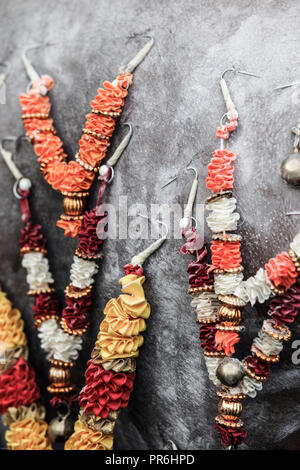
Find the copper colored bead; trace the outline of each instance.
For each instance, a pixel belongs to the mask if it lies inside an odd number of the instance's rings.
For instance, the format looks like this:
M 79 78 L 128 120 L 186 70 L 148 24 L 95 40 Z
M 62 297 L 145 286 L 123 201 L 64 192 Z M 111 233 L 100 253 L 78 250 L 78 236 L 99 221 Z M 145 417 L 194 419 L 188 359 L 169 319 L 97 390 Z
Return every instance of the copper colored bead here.
M 219 308 L 218 313 L 218 320 L 221 322 L 225 322 L 230 323 L 233 325 L 237 325 L 240 323 L 241 319 L 241 312 L 239 308 L 235 306 L 231 305 L 231 306 L 227 305 L 223 305 Z
M 66 368 L 61 368 L 56 366 L 52 366 L 50 369 L 49 374 L 49 380 L 51 384 L 55 387 L 62 388 L 60 387 L 65 387 L 69 386 L 71 378 L 71 376 L 70 369 Z
M 219 403 L 218 409 L 220 414 L 227 417 L 233 417 L 230 419 L 236 418 L 240 416 L 242 412 L 242 404 L 238 401 L 230 401 L 226 399 L 222 399 Z
M 83 198 L 71 197 L 64 197 L 63 203 L 63 207 L 66 214 L 66 215 L 75 216 L 81 215 L 83 213 L 85 206 L 85 201 Z

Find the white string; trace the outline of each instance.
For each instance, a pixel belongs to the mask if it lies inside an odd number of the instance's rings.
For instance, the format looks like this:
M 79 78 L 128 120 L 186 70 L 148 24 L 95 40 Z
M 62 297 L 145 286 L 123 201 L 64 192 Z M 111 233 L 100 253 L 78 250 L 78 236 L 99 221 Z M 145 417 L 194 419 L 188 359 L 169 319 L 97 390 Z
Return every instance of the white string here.
M 19 180 L 24 177 L 15 164 L 12 158 L 13 153 L 7 150 L 5 150 L 0 144 L 0 149 L 2 156 L 8 167 L 11 172 L 17 181 Z
M 139 64 L 140 64 L 151 49 L 154 43 L 154 39 L 152 37 L 151 39 L 137 54 L 124 68 L 122 67 L 124 71 L 124 73 L 132 73 Z
M 127 123 L 124 124 L 128 126 L 129 126 L 129 131 L 122 141 L 121 142 L 111 157 L 107 160 L 106 165 L 110 167 L 113 167 L 117 162 L 126 148 L 131 138 L 132 134 L 132 128 L 131 124 Z
M 31 82 L 34 82 L 40 80 L 40 76 L 39 75 L 34 68 L 24 52 L 22 55 L 22 58 L 26 72 Z M 37 47 L 39 46 L 35 46 L 33 47 Z
M 198 182 L 197 178 L 195 178 L 192 185 L 189 196 L 188 201 L 185 207 L 184 214 L 184 218 L 191 218 L 193 209 L 193 207 L 196 196 L 198 186 Z
M 131 262 L 132 266 L 142 266 L 146 259 L 152 254 L 164 243 L 167 238 L 167 234 L 165 236 L 157 240 L 153 243 L 150 246 L 140 253 L 132 258 Z

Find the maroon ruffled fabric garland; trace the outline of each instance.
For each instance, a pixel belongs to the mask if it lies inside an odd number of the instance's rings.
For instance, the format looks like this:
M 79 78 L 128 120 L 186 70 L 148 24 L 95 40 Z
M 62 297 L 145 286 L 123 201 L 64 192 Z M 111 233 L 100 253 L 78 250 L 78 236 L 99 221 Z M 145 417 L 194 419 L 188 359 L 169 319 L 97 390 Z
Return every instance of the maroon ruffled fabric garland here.
M 43 318 L 47 315 L 54 316 L 60 316 L 60 309 L 58 300 L 54 291 L 49 293 L 40 293 L 35 296 L 35 303 L 33 307 L 34 317 L 35 321 Z
M 294 322 L 295 318 L 298 313 L 300 306 L 300 277 L 298 277 L 294 285 L 287 289 L 283 295 L 276 295 L 270 303 L 270 308 L 267 314 L 279 322 L 290 323 Z
M 97 208 L 85 213 L 82 225 L 78 234 L 79 243 L 77 248 L 78 252 L 89 256 L 93 256 L 98 254 L 103 243 L 103 240 L 98 237 L 97 232 L 97 226 L 101 218 L 96 212 Z
M 127 406 L 130 395 L 133 389 L 135 373 L 133 372 L 128 373 L 122 372 L 118 373 L 111 370 L 107 371 L 99 364 L 94 364 L 91 359 L 88 363 L 88 367 L 85 376 L 86 385 L 79 394 L 79 406 L 84 409 L 85 413 L 91 412 L 96 416 L 105 419 L 108 417 L 110 411 L 117 411 Z
M 46 240 L 42 231 L 41 225 L 33 223 L 30 219 L 22 229 L 20 235 L 19 241 L 21 249 L 24 248 L 29 248 L 30 250 L 39 249 L 45 249 L 46 245 Z
M 240 428 L 236 429 L 227 427 L 222 425 L 218 423 L 215 423 L 216 428 L 220 435 L 222 445 L 226 446 L 227 447 L 231 446 L 236 447 L 240 445 L 247 436 L 247 432 L 245 428 Z
M 87 327 L 90 324 L 86 316 L 90 309 L 92 305 L 92 293 L 90 293 L 85 296 L 77 299 L 66 296 L 65 299 L 67 306 L 63 309 L 62 316 L 65 321 L 66 325 L 71 329 L 79 329 Z
M 271 368 L 271 364 L 262 360 L 254 354 L 247 356 L 244 360 L 244 362 L 248 369 L 253 373 L 259 377 L 263 377 L 266 378 L 269 376 Z

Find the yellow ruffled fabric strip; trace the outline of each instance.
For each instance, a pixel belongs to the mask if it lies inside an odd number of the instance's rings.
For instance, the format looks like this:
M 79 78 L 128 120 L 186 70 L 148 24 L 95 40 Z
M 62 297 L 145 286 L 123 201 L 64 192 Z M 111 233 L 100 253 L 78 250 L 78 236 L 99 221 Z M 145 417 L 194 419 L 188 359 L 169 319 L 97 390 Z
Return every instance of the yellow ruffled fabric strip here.
M 112 450 L 113 446 L 113 435 L 102 434 L 102 432 L 93 430 L 84 425 L 79 419 L 75 424 L 74 432 L 71 436 L 67 441 L 65 445 L 65 450 L 94 450 L 92 451 L 101 450 Z
M 24 326 L 24 322 L 21 318 L 21 312 L 17 309 L 13 309 L 11 302 L 7 298 L 6 293 L 0 291 L 0 342 L 4 343 L 7 349 L 12 349 L 18 346 L 23 346 L 27 344 L 26 337 L 23 330 Z
M 52 450 L 52 448 L 48 437 L 47 436 L 47 431 L 48 427 L 46 422 L 42 420 L 36 420 L 32 418 L 28 418 L 23 420 L 14 422 L 10 425 L 10 429 L 6 431 L 5 436 L 7 443 L 7 448 L 10 450 Z
M 11 408 L 8 410 L 14 410 L 13 415 L 16 420 L 9 419 L 10 423 L 9 430 L 6 431 L 5 436 L 8 450 L 52 450 L 51 444 L 47 435 L 48 426 L 46 422 L 41 419 L 32 417 L 27 417 L 21 420 L 25 407 L 21 407 L 18 409 Z M 6 360 L 15 353 L 16 357 L 21 357 L 20 354 L 24 353 L 24 357 L 26 357 L 26 348 L 27 340 L 23 330 L 24 324 L 19 310 L 12 308 L 12 304 L 7 298 L 7 294 L 0 289 L 0 344 L 4 345 L 5 351 L 0 351 L 0 354 L 7 352 Z M 32 403 L 31 408 L 40 408 L 36 405 Z M 22 348 L 19 355 L 17 354 L 19 347 Z
M 138 349 L 143 343 L 143 338 L 139 333 L 146 330 L 146 324 L 145 320 L 150 316 L 150 306 L 146 300 L 143 288 L 142 286 L 145 280 L 144 276 L 140 277 L 134 274 L 130 274 L 120 279 L 123 294 L 120 295 L 118 299 L 111 299 L 107 304 L 104 311 L 106 317 L 101 324 L 95 347 L 101 350 L 102 358 L 107 360 L 120 358 L 133 357 L 138 356 Z
M 146 324 L 145 320 L 150 316 L 150 307 L 145 298 L 144 290 L 142 286 L 145 280 L 144 276 L 141 277 L 134 274 L 129 274 L 120 279 L 122 287 L 122 294 L 116 299 L 112 299 L 107 303 L 104 311 L 105 317 L 101 324 L 94 351 L 101 354 L 101 358 L 108 361 L 116 359 L 130 358 L 138 355 L 138 349 L 143 343 L 143 337 L 139 333 L 146 330 Z M 88 427 L 88 423 L 94 421 L 87 418 L 86 419 L 81 416 L 81 420 L 76 422 L 74 432 L 65 445 L 65 450 L 112 450 L 113 446 L 113 435 L 100 432 Z

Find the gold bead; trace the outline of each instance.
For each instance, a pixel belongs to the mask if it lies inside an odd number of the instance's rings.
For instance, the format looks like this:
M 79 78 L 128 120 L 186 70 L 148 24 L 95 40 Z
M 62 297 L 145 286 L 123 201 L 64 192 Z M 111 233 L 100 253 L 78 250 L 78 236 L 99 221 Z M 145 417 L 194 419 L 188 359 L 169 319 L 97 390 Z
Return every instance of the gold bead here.
M 220 414 L 224 416 L 225 419 L 232 419 L 237 418 L 241 415 L 242 411 L 242 404 L 238 401 L 231 401 L 227 399 L 222 399 L 219 403 L 218 409 Z
M 219 308 L 218 313 L 218 320 L 221 322 L 231 323 L 233 325 L 237 325 L 240 323 L 241 319 L 241 312 L 240 308 L 237 307 L 232 305 L 231 306 L 227 305 L 223 305 Z
M 63 207 L 66 215 L 73 216 L 77 216 L 82 214 L 84 210 L 85 206 L 85 201 L 83 198 L 71 197 L 70 197 L 66 196 L 68 197 L 64 197 L 63 203 Z
M 52 385 L 59 388 L 69 386 L 70 384 L 71 377 L 71 373 L 69 368 L 63 368 L 55 366 L 50 367 L 49 376 L 49 380 Z

